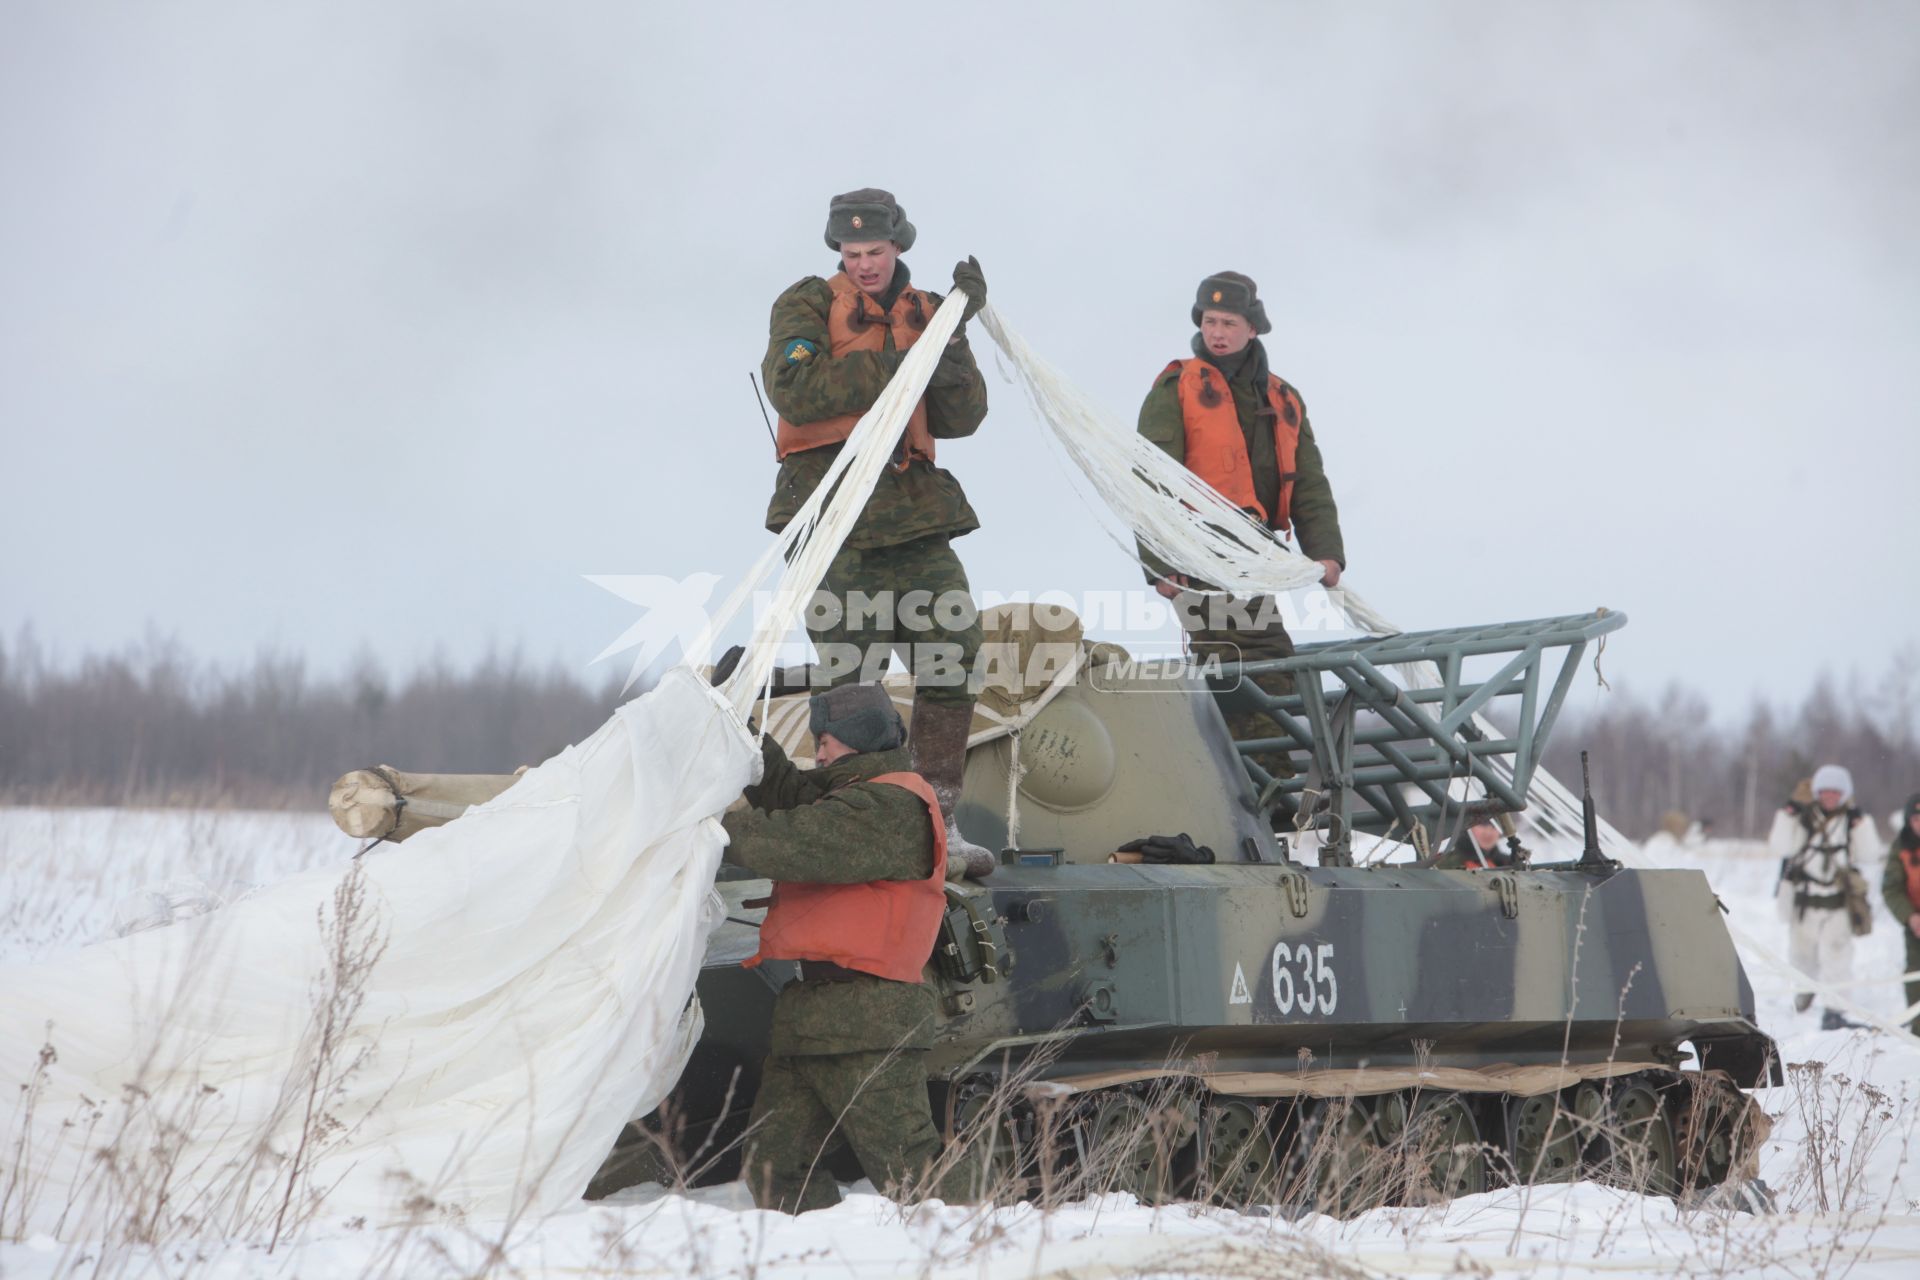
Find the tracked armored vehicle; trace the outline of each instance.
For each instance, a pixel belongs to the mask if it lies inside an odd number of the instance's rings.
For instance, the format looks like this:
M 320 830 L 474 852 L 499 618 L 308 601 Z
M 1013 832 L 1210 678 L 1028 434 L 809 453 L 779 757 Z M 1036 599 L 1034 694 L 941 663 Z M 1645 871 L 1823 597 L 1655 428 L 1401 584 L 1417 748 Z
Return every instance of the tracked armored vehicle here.
M 1463 1194 L 1500 1182 L 1601 1178 L 1671 1195 L 1746 1179 L 1766 1120 L 1741 1090 L 1779 1081 L 1779 1067 L 1713 892 L 1698 871 L 1627 869 L 1601 856 L 1588 819 L 1527 805 L 1541 751 L 1587 646 L 1626 621 L 1606 611 L 1533 622 L 1314 644 L 1279 662 L 1143 673 L 1096 646 L 1076 645 L 1079 667 L 1049 680 L 1045 696 L 973 739 L 958 823 L 971 840 L 1006 851 L 992 876 L 955 885 L 932 965 L 942 1016 L 929 1064 L 937 1109 L 953 1137 L 987 1144 L 1001 1195 L 1075 1195 L 1102 1189 L 1355 1210 L 1375 1203 Z M 594 1192 L 665 1174 L 731 1177 L 785 964 L 745 970 L 767 881 L 723 881 L 729 912 L 698 986 L 707 1028 L 673 1099 L 610 1157 Z M 1510 868 L 1435 870 L 1439 842 L 1487 814 L 1525 817 Z M 1121 847 L 1144 836 L 1180 833 L 1215 855 L 1208 865 L 1150 865 Z M 1233 743 L 1221 707 L 1254 707 L 1274 726 L 1271 738 Z M 1277 695 L 1242 677 L 1291 675 Z
M 1767 1121 L 1743 1090 L 1779 1082 L 1780 1067 L 1713 893 L 1699 871 L 1628 869 L 1601 855 L 1593 820 L 1537 777 L 1537 762 L 1585 652 L 1626 618 L 1604 611 L 1547 620 L 1311 644 L 1284 661 L 1141 664 L 1059 622 L 989 620 L 987 654 L 1011 639 L 1012 692 L 990 675 L 971 741 L 958 824 L 971 840 L 1005 852 L 991 876 L 948 885 L 948 911 L 927 973 L 940 1005 L 929 1083 L 950 1140 L 982 1144 L 998 1195 L 1071 1199 L 1100 1190 L 1351 1210 L 1469 1193 L 1497 1183 L 1598 1178 L 1668 1195 L 1746 1183 Z M 728 921 L 712 937 L 698 988 L 706 1029 L 669 1102 L 624 1135 L 588 1194 L 645 1181 L 734 1177 L 778 989 L 796 975 L 787 963 L 739 967 L 755 951 L 768 881 L 722 878 Z M 335 816 L 352 834 L 399 838 L 505 789 L 512 777 L 419 777 L 382 770 L 350 774 L 335 787 Z M 1473 871 L 1436 868 L 1441 845 L 1489 814 L 1509 823 L 1512 866 Z M 796 759 L 811 758 L 804 693 L 763 707 L 766 725 Z M 1211 862 L 1151 863 L 1126 847 L 1150 836 L 1185 835 Z M 1273 733 L 1235 743 L 1222 712 L 1253 710 Z

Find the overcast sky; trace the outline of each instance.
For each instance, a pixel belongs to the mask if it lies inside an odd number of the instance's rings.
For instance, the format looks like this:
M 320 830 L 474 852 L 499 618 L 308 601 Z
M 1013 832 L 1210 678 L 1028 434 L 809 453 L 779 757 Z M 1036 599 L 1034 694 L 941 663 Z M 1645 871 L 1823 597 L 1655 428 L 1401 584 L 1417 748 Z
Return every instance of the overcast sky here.
M 229 662 L 273 644 L 333 669 L 363 644 L 401 668 L 437 650 L 462 661 L 497 643 L 580 667 L 627 624 L 632 610 L 582 574 L 741 572 L 759 549 L 774 463 L 749 386 L 777 292 L 834 264 L 820 237 L 829 195 L 866 184 L 893 189 L 919 229 L 914 279 L 944 290 L 955 257 L 978 254 L 999 311 L 1125 425 L 1164 362 L 1185 354 L 1194 283 L 1222 267 L 1254 275 L 1273 319 L 1272 365 L 1303 391 L 1342 510 L 1352 585 L 1409 628 L 1616 607 L 1633 622 L 1608 648 L 1609 673 L 1649 689 L 1677 676 L 1731 708 L 1756 689 L 1796 699 L 1822 666 L 1875 674 L 1920 633 L 1920 367 L 1920 6 L 1900 3 L 972 4 L 941 6 L 327 3 L 127 4 L 0 1 L 0 634 L 25 625 L 67 659 L 157 630 Z M 995 407 L 976 439 L 941 449 L 985 521 L 957 545 L 979 591 L 1128 589 L 1136 573 L 1094 526 L 980 334 Z

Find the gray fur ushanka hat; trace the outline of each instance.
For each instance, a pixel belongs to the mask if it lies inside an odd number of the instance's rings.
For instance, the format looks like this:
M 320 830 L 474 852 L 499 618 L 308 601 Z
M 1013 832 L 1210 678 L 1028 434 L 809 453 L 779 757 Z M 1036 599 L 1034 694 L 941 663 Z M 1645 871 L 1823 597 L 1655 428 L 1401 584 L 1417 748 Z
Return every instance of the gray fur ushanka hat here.
M 809 730 L 817 739 L 823 734 L 830 734 L 857 753 L 892 750 L 907 741 L 905 725 L 888 692 L 880 684 L 847 684 L 816 694 L 810 700 Z
M 867 188 L 834 196 L 830 202 L 825 238 L 828 247 L 838 251 L 844 242 L 892 241 L 904 252 L 911 248 L 916 235 L 915 228 L 891 193 L 881 189 Z
M 1258 336 L 1272 331 L 1263 305 L 1257 294 L 1257 285 L 1251 278 L 1239 272 L 1224 271 L 1208 275 L 1199 285 L 1191 315 L 1193 325 L 1199 327 L 1204 310 L 1218 310 L 1238 315 L 1249 321 Z

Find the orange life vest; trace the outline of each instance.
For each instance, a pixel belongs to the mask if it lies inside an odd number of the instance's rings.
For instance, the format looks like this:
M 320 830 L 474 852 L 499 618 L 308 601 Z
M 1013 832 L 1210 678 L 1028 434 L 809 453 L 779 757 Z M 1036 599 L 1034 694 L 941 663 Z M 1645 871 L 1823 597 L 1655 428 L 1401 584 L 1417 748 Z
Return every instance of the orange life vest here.
M 939 804 L 930 786 L 918 773 L 894 772 L 876 776 L 870 781 L 902 787 L 920 798 L 927 806 L 932 826 L 935 856 L 932 874 L 923 880 L 905 881 L 884 880 L 849 884 L 774 882 L 770 907 L 761 928 L 759 952 L 744 964 L 750 969 L 769 959 L 828 962 L 894 981 L 918 983 L 932 951 L 945 907 L 946 831 Z
M 928 296 L 909 285 L 902 288 L 891 309 L 885 312 L 842 271 L 827 282 L 834 295 L 828 316 L 829 356 L 838 357 L 852 352 L 885 350 L 887 334 L 891 333 L 895 350 L 905 351 L 915 344 L 936 309 Z M 844 442 L 862 415 L 854 412 L 798 425 L 782 417 L 778 421 L 777 456 Z M 905 454 L 897 464 L 901 470 L 916 457 L 933 462 L 936 448 L 929 431 L 924 395 L 912 411 L 904 434 Z
M 1920 847 L 1900 846 L 1897 851 L 1905 875 L 1907 895 L 1914 911 L 1920 912 Z
M 1269 374 L 1267 394 L 1274 416 L 1274 445 L 1280 483 L 1276 511 L 1268 512 L 1256 496 L 1245 434 L 1241 429 L 1231 390 L 1222 374 L 1206 360 L 1197 357 L 1170 363 L 1163 375 L 1179 368 L 1178 394 L 1184 420 L 1186 466 L 1236 506 L 1257 514 L 1270 528 L 1289 531 L 1302 407 L 1293 391 L 1279 378 Z

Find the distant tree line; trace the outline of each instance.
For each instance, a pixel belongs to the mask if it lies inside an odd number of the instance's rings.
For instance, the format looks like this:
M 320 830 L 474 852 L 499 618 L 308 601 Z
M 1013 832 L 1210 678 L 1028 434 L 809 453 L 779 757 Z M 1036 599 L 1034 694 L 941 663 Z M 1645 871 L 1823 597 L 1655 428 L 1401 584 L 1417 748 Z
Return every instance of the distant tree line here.
M 513 653 L 488 655 L 464 671 L 434 660 L 399 678 L 365 655 L 338 676 L 316 677 L 298 657 L 269 653 L 236 670 L 195 662 L 173 642 L 157 639 L 64 667 L 46 661 L 28 637 L 0 644 L 0 802 L 217 804 L 318 807 L 331 780 L 349 769 L 382 763 L 417 772 L 501 772 L 544 759 L 599 727 L 620 700 L 618 671 L 597 686 L 564 668 L 537 669 Z M 1624 686 L 1606 697 L 1597 712 L 1564 714 L 1549 745 L 1545 763 L 1561 780 L 1578 785 L 1578 751 L 1589 750 L 1599 810 L 1624 832 L 1643 838 L 1671 811 L 1714 820 L 1719 834 L 1763 834 L 1775 807 L 1822 762 L 1848 765 L 1861 801 L 1881 818 L 1920 787 L 1920 647 L 1902 654 L 1876 685 L 1823 678 L 1789 711 L 1756 701 L 1738 722 L 1721 723 L 1701 695 L 1677 684 L 1649 699 Z
M 176 643 L 152 639 L 114 654 L 90 656 L 65 669 L 45 661 L 28 637 L 0 646 L 0 801 L 93 804 L 225 803 L 240 806 L 319 806 L 331 781 L 350 769 L 384 763 L 415 772 L 503 772 L 544 759 L 599 727 L 618 703 L 622 671 L 596 687 L 561 668 L 536 669 L 514 653 L 489 654 L 464 671 L 434 660 L 395 678 L 370 656 L 357 658 L 342 676 L 315 677 L 299 657 L 265 652 L 243 668 L 227 670 L 191 660 Z
M 1624 687 L 1606 696 L 1599 711 L 1563 716 L 1545 752 L 1545 766 L 1561 780 L 1577 788 L 1580 750 L 1589 751 L 1597 809 L 1625 833 L 1641 838 L 1653 832 L 1669 812 L 1712 822 L 1717 835 L 1764 836 L 1775 812 L 1796 786 L 1823 763 L 1843 764 L 1853 775 L 1857 803 L 1873 814 L 1887 837 L 1887 816 L 1920 787 L 1920 648 L 1912 646 L 1897 656 L 1888 672 L 1874 684 L 1822 675 L 1794 708 L 1782 711 L 1757 698 L 1736 722 L 1718 721 L 1703 696 L 1676 683 L 1650 699 Z

